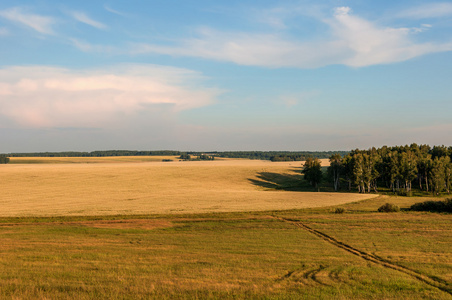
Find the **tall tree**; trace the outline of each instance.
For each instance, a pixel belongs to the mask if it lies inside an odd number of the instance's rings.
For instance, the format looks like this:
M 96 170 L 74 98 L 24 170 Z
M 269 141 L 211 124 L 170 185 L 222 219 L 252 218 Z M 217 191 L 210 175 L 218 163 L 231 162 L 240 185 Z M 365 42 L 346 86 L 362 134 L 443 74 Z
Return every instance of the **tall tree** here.
M 334 190 L 337 191 L 340 187 L 340 176 L 343 171 L 342 159 L 340 155 L 341 154 L 334 154 L 329 158 L 330 164 L 328 168 L 328 174 L 330 178 L 331 178 L 333 182 Z
M 452 165 L 451 160 L 449 156 L 447 156 L 442 159 L 444 159 L 445 181 L 445 188 L 447 193 L 450 194 L 450 191 L 452 187 Z
M 348 183 L 348 191 L 351 191 L 353 182 L 353 168 L 354 160 L 352 156 L 353 155 L 348 154 L 342 158 L 343 174 L 344 178 Z
M 314 188 L 318 188 L 318 186 L 322 180 L 323 176 L 323 174 L 321 168 L 321 163 L 319 159 L 315 158 L 307 158 L 303 166 L 304 179 L 309 182 Z
M 422 156 L 419 158 L 418 162 L 418 166 L 419 186 L 421 190 L 423 190 L 425 185 L 425 189 L 428 193 L 429 189 L 429 175 L 431 171 L 432 167 L 432 159 L 430 154 L 426 153 L 422 153 Z M 424 181 L 424 186 L 423 184 Z
M 417 177 L 417 159 L 414 153 L 410 150 L 407 151 L 402 153 L 401 152 L 399 161 L 400 165 L 400 176 L 403 181 L 404 181 L 404 185 L 407 193 L 411 191 L 411 184 L 413 180 Z
M 353 155 L 353 180 L 358 189 L 359 194 L 360 193 L 365 193 L 365 172 L 364 161 L 364 157 L 362 153 L 357 153 Z
M 370 192 L 372 187 L 376 193 L 377 191 L 377 179 L 379 178 L 380 174 L 378 171 L 377 167 L 381 160 L 381 157 L 376 148 L 372 148 L 367 151 L 367 157 L 365 157 L 365 162 L 364 160 L 366 171 L 366 175 L 365 176 L 367 188 L 368 192 Z
M 399 159 L 399 155 L 397 151 L 394 151 L 390 153 L 389 162 L 389 167 L 388 172 L 389 170 L 389 176 L 393 193 L 397 189 L 398 192 L 399 188 L 399 180 L 400 176 Z
M 431 188 L 433 193 L 437 195 L 444 190 L 446 182 L 446 177 L 445 179 L 446 170 L 445 172 L 446 166 L 449 162 L 450 164 L 450 159 L 447 155 L 447 157 L 436 157 L 433 161 L 431 170 L 429 176 L 430 174 Z

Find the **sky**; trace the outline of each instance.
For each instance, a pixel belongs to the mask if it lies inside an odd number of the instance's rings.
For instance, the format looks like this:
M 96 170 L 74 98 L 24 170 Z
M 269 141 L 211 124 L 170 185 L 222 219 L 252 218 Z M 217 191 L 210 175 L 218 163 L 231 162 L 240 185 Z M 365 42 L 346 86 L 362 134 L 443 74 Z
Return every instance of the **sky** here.
M 401 0 L 397 1 L 348 0 L 296 1 L 239 0 L 217 1 L 206 0 L 94 1 L 17 0 L 0 2 L 0 153 L 22 152 L 115 150 L 247 151 L 251 150 L 328 151 L 411 144 L 452 145 L 452 1 Z

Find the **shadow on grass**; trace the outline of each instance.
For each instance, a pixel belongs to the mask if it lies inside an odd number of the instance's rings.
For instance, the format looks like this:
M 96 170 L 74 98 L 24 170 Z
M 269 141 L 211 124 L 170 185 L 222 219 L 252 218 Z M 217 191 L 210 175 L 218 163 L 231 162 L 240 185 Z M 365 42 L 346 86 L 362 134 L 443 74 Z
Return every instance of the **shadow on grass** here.
M 313 191 L 313 188 L 307 182 L 303 180 L 303 174 L 294 174 L 265 172 L 261 172 L 257 174 L 257 179 L 247 179 L 254 185 L 268 189 L 282 190 L 287 191 Z

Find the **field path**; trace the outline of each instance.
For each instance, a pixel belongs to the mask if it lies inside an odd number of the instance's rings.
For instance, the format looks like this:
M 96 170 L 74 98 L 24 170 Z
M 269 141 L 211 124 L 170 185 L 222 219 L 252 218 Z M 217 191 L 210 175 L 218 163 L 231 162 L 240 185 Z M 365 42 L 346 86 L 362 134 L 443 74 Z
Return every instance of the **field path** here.
M 332 206 L 361 200 L 377 196 L 359 194 L 304 192 L 277 190 L 265 186 L 265 176 L 280 176 L 294 180 L 301 180 L 301 162 L 276 162 L 253 160 L 217 160 L 204 162 L 200 161 L 96 163 L 20 164 L 3 165 L 0 169 L 0 179 L 2 191 L 0 198 L 0 216 L 47 216 L 70 215 L 114 215 L 191 213 L 282 210 L 312 207 Z
M 292 224 L 313 234 L 322 239 L 335 246 L 359 257 L 366 260 L 384 267 L 387 268 L 393 269 L 411 276 L 412 277 L 429 285 L 439 289 L 451 295 L 452 295 L 452 289 L 451 284 L 435 277 L 427 276 L 409 268 L 392 263 L 392 262 L 377 256 L 358 249 L 352 246 L 342 242 L 320 231 L 314 229 L 310 227 L 302 222 L 298 220 L 294 220 L 286 218 L 278 217 L 273 216 L 278 220 Z M 287 275 L 290 276 L 290 273 Z

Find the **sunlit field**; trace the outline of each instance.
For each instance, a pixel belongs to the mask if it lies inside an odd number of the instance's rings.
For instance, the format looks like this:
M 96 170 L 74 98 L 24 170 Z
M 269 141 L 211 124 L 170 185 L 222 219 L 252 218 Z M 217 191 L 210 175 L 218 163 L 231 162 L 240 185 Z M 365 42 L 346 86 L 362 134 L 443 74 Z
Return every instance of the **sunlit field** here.
M 0 298 L 7 299 L 405 299 L 452 299 L 452 250 L 451 216 L 444 214 L 403 212 L 388 214 L 371 211 L 379 202 L 389 200 L 404 207 L 411 205 L 407 199 L 382 197 L 343 205 L 346 209 L 345 214 L 333 214 L 331 208 L 320 208 L 272 212 L 233 212 L 226 213 L 114 216 L 93 216 L 9 218 L 0 218 Z M 420 199 L 411 199 L 412 204 Z
M 32 158 L 49 163 L 11 164 L 1 166 L 0 179 L 2 183 L 2 196 L 0 200 L 0 216 L 36 216 L 81 215 L 150 214 L 279 210 L 337 205 L 369 198 L 375 196 L 344 193 L 301 192 L 296 190 L 302 179 L 301 170 L 302 162 L 274 162 L 255 160 L 175 161 L 167 162 L 158 161 L 148 162 L 148 158 L 115 157 L 111 158 Z M 282 183 L 286 184 L 285 189 L 278 189 Z M 27 160 L 13 158 L 12 162 Z M 292 183 L 295 190 L 286 187 Z
M 452 220 L 449 214 L 422 213 L 403 211 L 423 198 L 315 192 L 301 179 L 302 162 L 277 162 L 230 159 L 210 161 L 180 161 L 175 157 L 108 157 L 99 158 L 13 158 L 11 164 L 1 166 L 0 179 L 2 190 L 0 201 L 0 298 L 19 299 L 277 299 L 452 299 L 452 231 Z M 402 212 L 388 214 L 375 212 L 386 201 L 401 206 Z M 335 214 L 335 208 L 345 209 L 342 214 Z

